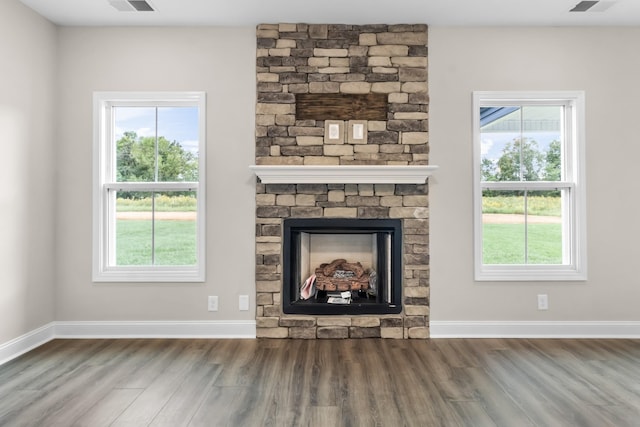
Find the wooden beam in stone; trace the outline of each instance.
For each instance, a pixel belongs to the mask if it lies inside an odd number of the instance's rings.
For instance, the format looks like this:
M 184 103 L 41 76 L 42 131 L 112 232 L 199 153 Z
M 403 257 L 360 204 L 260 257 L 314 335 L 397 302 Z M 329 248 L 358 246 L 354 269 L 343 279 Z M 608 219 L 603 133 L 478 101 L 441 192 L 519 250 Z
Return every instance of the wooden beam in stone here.
M 296 94 L 296 120 L 387 120 L 387 94 Z

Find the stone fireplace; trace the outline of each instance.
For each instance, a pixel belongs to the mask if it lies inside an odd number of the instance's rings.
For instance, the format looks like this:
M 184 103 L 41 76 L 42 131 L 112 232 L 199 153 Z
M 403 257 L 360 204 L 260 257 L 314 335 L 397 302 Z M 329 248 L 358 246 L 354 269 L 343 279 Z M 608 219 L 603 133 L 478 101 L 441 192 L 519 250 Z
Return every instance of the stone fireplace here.
M 261 24 L 257 29 L 256 171 L 259 178 L 256 187 L 256 311 L 257 338 L 427 338 L 429 313 L 428 188 L 426 181 L 428 167 L 427 25 L 359 25 Z M 301 289 L 312 274 L 324 275 L 325 268 L 339 281 L 345 277 L 358 282 L 349 289 L 349 307 L 327 304 L 328 294 L 323 290 L 310 299 L 301 299 Z M 333 253 L 324 257 L 308 253 L 332 246 Z M 369 281 L 372 271 L 378 278 L 374 285 Z M 394 225 L 376 227 L 386 221 Z M 328 286 L 335 286 L 333 276 Z M 374 293 L 369 288 L 379 285 Z

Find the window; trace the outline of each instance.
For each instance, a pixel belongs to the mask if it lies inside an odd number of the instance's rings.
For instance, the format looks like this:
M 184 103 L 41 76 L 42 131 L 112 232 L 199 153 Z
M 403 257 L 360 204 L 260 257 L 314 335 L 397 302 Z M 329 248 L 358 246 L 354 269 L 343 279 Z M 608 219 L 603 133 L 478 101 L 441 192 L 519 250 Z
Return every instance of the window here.
M 535 281 L 542 280 L 586 280 L 586 242 L 584 152 L 584 94 L 580 92 L 473 92 L 474 154 L 475 280 Z
M 200 92 L 163 93 L 97 92 L 94 96 L 94 238 L 93 281 L 130 282 L 185 282 L 204 281 L 205 135 L 205 94 Z

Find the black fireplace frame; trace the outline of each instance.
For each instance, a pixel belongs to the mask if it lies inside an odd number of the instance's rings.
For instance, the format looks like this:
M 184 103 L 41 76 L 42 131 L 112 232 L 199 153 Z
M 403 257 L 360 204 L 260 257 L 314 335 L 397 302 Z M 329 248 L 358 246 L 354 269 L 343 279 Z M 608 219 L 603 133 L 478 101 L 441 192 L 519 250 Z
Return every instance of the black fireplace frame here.
M 285 218 L 283 222 L 283 312 L 287 314 L 334 315 L 383 314 L 399 314 L 402 310 L 402 296 L 403 280 L 402 255 L 403 251 L 402 238 L 402 219 L 318 218 Z M 384 281 L 389 276 L 392 284 L 390 295 L 385 294 L 386 283 L 380 283 L 378 301 L 371 303 L 360 303 L 355 301 L 347 305 L 337 305 L 322 303 L 310 303 L 292 300 L 297 295 L 296 288 L 300 286 L 301 279 L 298 273 L 300 269 L 299 251 L 300 233 L 321 234 L 377 234 L 379 239 L 384 235 L 391 235 L 391 250 L 390 256 L 391 273 L 387 275 L 386 266 L 378 265 L 376 270 L 383 274 L 379 274 L 379 278 Z

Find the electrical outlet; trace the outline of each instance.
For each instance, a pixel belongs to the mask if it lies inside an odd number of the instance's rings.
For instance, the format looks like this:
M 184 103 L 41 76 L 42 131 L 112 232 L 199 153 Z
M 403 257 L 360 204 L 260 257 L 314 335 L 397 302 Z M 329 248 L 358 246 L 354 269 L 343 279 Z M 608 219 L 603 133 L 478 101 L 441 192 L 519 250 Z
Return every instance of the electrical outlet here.
M 248 311 L 249 309 L 249 296 L 247 295 L 239 295 L 239 310 L 242 311 Z
M 549 306 L 548 305 L 548 295 L 546 294 L 539 294 L 537 297 L 538 306 L 538 310 L 548 310 Z
M 208 311 L 218 311 L 218 296 L 209 296 L 208 299 Z

